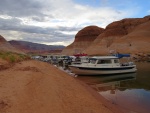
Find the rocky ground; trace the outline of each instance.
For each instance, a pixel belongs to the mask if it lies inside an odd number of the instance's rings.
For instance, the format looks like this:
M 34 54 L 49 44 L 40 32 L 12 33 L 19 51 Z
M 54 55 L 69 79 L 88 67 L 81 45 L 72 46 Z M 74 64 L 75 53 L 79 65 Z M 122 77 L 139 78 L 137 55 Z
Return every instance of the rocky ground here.
M 73 77 L 53 66 L 47 63 L 36 61 L 30 60 L 17 63 L 11 65 L 5 61 L 0 59 L 0 113 L 121 113 L 120 109 L 115 105 L 109 102 L 93 90 L 83 83 L 77 80 Z
M 150 62 L 150 53 L 145 54 L 147 53 L 137 53 L 132 55 L 132 59 L 136 62 L 146 62 L 144 61 L 149 62 Z

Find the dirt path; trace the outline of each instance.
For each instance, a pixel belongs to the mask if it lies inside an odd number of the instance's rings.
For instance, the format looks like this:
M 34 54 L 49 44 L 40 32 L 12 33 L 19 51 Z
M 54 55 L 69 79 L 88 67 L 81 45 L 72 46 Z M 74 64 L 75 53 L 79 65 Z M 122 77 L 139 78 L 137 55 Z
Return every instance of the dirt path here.
M 84 84 L 83 83 L 79 83 L 76 79 L 72 77 L 67 75 L 67 73 L 63 72 L 57 68 L 49 64 L 37 61 L 29 60 L 30 61 L 26 61 L 19 63 L 15 64 L 15 65 L 8 69 L 2 70 L 0 72 L 0 113 L 121 113 L 119 109 L 117 109 L 115 105 L 113 105 L 105 100 L 104 98 L 99 96 L 91 89 Z

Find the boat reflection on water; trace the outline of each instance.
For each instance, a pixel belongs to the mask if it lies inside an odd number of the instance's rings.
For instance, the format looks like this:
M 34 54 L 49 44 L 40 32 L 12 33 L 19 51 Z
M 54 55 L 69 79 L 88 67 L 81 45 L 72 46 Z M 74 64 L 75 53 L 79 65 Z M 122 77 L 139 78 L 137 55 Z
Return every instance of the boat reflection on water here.
M 111 103 L 116 105 L 120 107 L 124 113 L 150 113 L 150 63 L 144 62 L 136 62 L 137 70 L 139 70 L 135 73 L 123 74 L 113 75 L 105 76 L 107 75 L 95 76 L 78 76 L 77 78 L 90 86 L 94 89 L 101 95 L 106 99 L 110 101 Z
M 115 94 L 115 91 L 116 89 L 125 90 L 126 88 L 124 85 L 122 86 L 121 82 L 125 81 L 129 81 L 137 79 L 136 78 L 136 73 L 129 73 L 127 74 L 120 74 L 116 75 L 104 76 L 100 76 L 97 80 L 96 78 L 94 82 L 94 80 L 88 83 L 86 84 L 88 84 L 94 89 L 98 92 L 104 91 L 108 91 L 109 90 L 111 94 Z
M 128 74 L 123 74 L 104 76 L 78 76 L 77 78 L 82 81 L 89 85 L 101 95 L 112 103 L 120 107 L 124 113 L 149 113 L 150 109 L 149 104 L 150 106 L 150 87 L 146 85 L 149 79 L 147 79 L 143 81 L 143 79 L 139 77 L 139 72 L 137 76 L 137 73 L 130 73 Z
M 109 75 L 105 76 L 107 75 L 95 76 L 78 76 L 78 79 L 82 81 L 91 86 L 95 86 L 93 85 L 99 86 L 103 86 L 103 84 L 106 84 L 117 83 L 121 81 L 126 81 L 132 79 L 136 79 L 136 77 L 137 73 L 129 73 L 127 74 L 123 74 Z

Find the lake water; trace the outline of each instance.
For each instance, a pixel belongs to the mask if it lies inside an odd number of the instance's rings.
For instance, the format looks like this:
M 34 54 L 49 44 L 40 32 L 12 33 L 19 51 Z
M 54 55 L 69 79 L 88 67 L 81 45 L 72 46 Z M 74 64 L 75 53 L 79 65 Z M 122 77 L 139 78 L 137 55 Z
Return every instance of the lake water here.
M 144 63 L 136 63 L 138 71 L 136 73 L 124 74 L 113 75 L 105 76 L 78 76 L 77 79 L 79 79 L 86 83 L 87 84 L 95 90 L 105 98 L 114 104 L 118 105 L 122 110 L 125 113 L 150 113 L 150 63 L 146 63 L 142 62 Z

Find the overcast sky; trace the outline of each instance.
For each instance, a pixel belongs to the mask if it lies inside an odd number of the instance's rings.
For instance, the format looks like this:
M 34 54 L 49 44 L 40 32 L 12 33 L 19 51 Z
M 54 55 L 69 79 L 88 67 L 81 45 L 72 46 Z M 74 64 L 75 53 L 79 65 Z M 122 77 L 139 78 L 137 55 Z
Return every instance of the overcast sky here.
M 91 25 L 95 25 L 104 28 L 109 24 L 114 21 L 120 20 L 124 18 L 140 18 L 150 14 L 150 0 L 1 0 L 0 5 L 0 35 L 4 36 L 6 40 L 20 40 L 46 44 L 51 45 L 64 45 L 66 46 L 72 43 L 77 32 L 87 26 Z

